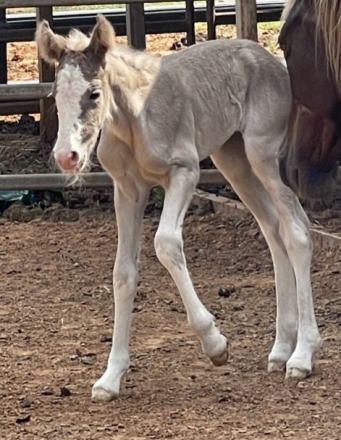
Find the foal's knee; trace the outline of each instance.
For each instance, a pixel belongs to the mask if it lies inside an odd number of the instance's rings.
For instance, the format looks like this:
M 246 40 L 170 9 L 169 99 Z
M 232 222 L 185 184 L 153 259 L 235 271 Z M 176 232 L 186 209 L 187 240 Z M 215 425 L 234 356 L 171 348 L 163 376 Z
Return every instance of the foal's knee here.
M 121 265 L 115 267 L 113 274 L 113 281 L 114 289 L 116 296 L 121 294 L 126 297 L 128 296 L 135 295 L 136 290 L 138 281 L 138 270 L 137 265 L 133 264 L 126 264 L 125 266 Z
M 175 233 L 174 234 L 162 232 L 157 232 L 154 241 L 154 245 L 157 256 L 159 260 L 166 268 L 170 268 L 172 266 L 179 266 L 184 264 L 184 258 L 182 248 L 182 241 L 180 237 L 177 237 Z

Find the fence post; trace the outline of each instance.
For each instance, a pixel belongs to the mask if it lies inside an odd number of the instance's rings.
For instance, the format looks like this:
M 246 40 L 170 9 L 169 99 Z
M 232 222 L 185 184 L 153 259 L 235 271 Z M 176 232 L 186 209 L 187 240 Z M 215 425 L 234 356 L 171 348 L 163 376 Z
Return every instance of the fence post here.
M 6 84 L 7 82 L 7 46 L 6 42 L 2 42 L 4 43 L 0 43 L 0 84 Z M 5 26 L 6 22 L 6 9 L 1 7 L 0 12 L 0 33 L 1 31 L 1 27 Z
M 207 27 L 207 31 L 208 39 L 211 40 L 215 40 L 216 38 L 216 15 L 215 4 L 215 0 L 206 0 L 206 13 Z
M 41 140 L 45 143 L 49 144 L 53 143 L 56 138 L 58 129 L 58 120 L 54 102 L 52 98 L 48 98 L 40 100 L 40 130 Z M 49 65 L 38 56 L 39 78 L 39 82 L 53 82 L 55 78 L 55 69 Z M 53 8 L 49 6 L 37 8 L 37 23 L 43 19 L 47 20 L 53 29 Z
M 250 39 L 254 41 L 258 42 L 257 21 L 257 5 L 256 0 L 236 0 L 236 15 L 237 37 L 242 38 Z
M 146 48 L 145 33 L 145 24 L 144 3 L 133 3 L 131 4 L 126 4 L 126 27 L 127 31 L 128 44 L 136 49 L 144 50 Z
M 195 24 L 195 16 L 194 1 L 192 0 L 186 0 L 186 28 L 187 46 L 193 45 L 196 43 Z

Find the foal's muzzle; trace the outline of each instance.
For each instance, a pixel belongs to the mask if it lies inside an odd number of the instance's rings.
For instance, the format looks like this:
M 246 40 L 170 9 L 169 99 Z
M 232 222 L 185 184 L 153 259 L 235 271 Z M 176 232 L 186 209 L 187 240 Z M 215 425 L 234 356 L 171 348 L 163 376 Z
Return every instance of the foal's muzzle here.
M 76 151 L 70 150 L 72 151 L 68 151 L 56 152 L 54 153 L 54 157 L 57 164 L 60 168 L 62 170 L 65 172 L 77 172 L 80 159 L 78 152 Z

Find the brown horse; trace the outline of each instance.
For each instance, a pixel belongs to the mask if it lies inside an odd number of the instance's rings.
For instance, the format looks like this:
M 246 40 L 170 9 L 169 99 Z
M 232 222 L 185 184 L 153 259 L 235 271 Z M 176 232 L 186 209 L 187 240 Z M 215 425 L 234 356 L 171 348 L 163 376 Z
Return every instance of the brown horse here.
M 341 0 L 288 0 L 283 13 L 284 24 L 279 37 L 279 44 L 284 53 L 290 77 L 293 98 L 291 114 L 288 126 L 288 141 L 281 146 L 279 162 L 282 180 L 298 195 L 305 198 L 322 198 L 330 194 L 337 179 L 338 169 L 338 162 L 341 155 Z

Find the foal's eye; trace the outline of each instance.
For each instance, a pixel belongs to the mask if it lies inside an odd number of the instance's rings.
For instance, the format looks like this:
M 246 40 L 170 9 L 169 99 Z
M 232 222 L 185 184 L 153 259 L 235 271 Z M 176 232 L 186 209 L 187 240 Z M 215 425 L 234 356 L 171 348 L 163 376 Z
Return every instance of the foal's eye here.
M 99 99 L 100 95 L 100 91 L 96 90 L 94 91 L 92 91 L 90 95 L 90 100 L 94 100 L 94 101 L 98 99 Z

